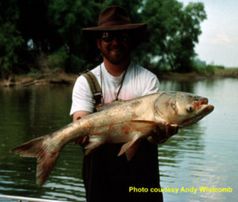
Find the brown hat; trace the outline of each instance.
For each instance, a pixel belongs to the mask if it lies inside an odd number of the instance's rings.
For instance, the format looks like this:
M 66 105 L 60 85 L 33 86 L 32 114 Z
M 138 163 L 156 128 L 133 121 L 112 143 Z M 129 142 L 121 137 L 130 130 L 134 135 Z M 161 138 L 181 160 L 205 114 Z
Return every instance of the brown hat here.
M 85 31 L 95 32 L 102 31 L 110 31 L 129 30 L 134 31 L 138 30 L 142 30 L 145 31 L 146 29 L 146 24 L 144 23 L 131 23 L 131 20 L 128 14 L 124 8 L 117 6 L 111 6 L 107 8 L 100 13 L 98 21 L 98 26 L 85 28 L 82 30 Z

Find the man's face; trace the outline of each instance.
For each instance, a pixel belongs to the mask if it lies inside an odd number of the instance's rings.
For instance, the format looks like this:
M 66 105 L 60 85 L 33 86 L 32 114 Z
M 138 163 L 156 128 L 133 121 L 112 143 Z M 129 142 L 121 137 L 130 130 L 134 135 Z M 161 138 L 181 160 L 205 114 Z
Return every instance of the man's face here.
M 102 32 L 100 35 L 98 40 L 97 41 L 97 46 L 101 52 L 104 58 L 105 58 L 111 63 L 116 65 L 121 64 L 128 61 L 130 57 L 130 37 L 128 32 L 124 31 L 108 31 L 106 32 Z

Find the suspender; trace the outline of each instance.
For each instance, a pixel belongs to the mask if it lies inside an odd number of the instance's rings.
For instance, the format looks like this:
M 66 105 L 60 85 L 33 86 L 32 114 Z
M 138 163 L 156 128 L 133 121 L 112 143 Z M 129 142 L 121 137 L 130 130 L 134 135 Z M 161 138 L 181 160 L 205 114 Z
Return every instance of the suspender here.
M 83 75 L 87 80 L 88 83 L 91 91 L 93 95 L 95 102 L 95 110 L 96 108 L 100 103 L 101 105 L 102 92 L 101 88 L 98 82 L 98 81 L 95 76 L 92 72 L 88 71 L 88 72 L 83 74 Z

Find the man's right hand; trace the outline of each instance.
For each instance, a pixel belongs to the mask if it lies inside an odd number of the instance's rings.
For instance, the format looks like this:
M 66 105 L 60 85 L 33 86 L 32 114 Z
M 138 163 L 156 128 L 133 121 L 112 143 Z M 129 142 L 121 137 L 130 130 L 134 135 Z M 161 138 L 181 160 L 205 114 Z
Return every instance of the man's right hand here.
M 177 133 L 178 133 L 179 127 L 177 125 L 173 125 L 167 124 L 168 125 L 163 125 L 160 127 L 158 126 L 156 133 L 154 133 L 146 139 L 151 143 L 156 144 L 160 144 L 166 142 L 169 138 Z

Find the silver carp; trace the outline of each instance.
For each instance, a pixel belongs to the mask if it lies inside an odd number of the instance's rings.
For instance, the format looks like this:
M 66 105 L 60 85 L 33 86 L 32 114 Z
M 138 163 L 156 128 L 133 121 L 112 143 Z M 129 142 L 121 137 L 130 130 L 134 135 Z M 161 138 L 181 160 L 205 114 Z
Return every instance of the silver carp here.
M 100 111 L 86 116 L 77 121 L 74 122 L 67 125 L 63 128 L 56 131 L 51 134 L 39 137 L 31 140 L 13 149 L 13 152 L 18 153 L 20 156 L 37 158 L 37 170 L 36 174 L 37 184 L 42 185 L 47 179 L 50 173 L 53 168 L 61 150 L 68 143 L 81 137 L 88 137 L 88 143 L 85 147 L 85 156 L 103 144 L 108 143 L 124 143 L 121 148 L 119 155 L 126 154 L 129 161 L 134 155 L 139 145 L 140 140 L 146 138 L 150 138 L 155 135 L 159 143 L 168 139 L 172 135 L 160 131 L 165 131 L 167 125 L 181 128 L 195 123 L 214 110 L 214 106 L 209 104 L 207 98 L 184 92 L 160 92 L 128 101 L 124 101 Z

